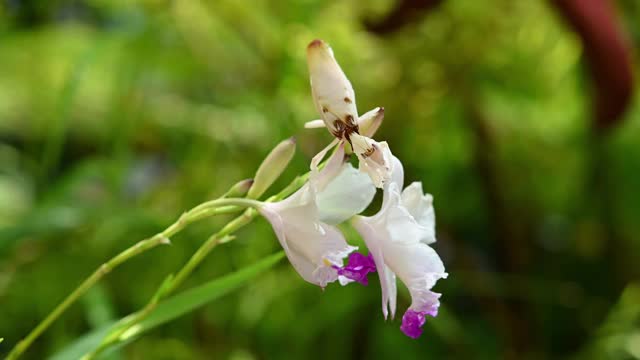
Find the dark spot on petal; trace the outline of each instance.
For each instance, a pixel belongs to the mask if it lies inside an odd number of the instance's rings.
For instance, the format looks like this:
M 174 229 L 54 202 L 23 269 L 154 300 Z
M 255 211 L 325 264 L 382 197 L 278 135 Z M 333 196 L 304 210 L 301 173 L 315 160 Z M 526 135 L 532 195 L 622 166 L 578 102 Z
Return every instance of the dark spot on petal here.
M 358 133 L 359 135 L 359 127 L 356 123 L 355 125 L 348 125 L 344 130 L 345 134 L 349 136 L 350 135 L 353 133 Z
M 327 113 L 329 111 L 326 107 L 322 107 L 322 111 L 323 113 Z
M 366 150 L 366 152 L 361 155 L 365 158 L 366 158 L 370 157 L 376 150 L 375 145 L 370 148 Z
M 354 117 L 351 115 L 346 115 L 345 120 L 346 123 L 349 124 L 354 124 Z
M 353 102 L 352 101 L 350 98 L 346 97 L 342 100 L 344 100 L 344 102 L 349 104 Z

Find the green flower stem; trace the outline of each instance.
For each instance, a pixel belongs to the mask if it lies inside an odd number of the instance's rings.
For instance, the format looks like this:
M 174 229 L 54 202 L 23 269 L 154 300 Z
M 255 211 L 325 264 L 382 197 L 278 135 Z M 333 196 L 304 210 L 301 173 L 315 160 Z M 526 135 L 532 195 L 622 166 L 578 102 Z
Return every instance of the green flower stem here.
M 163 231 L 151 237 L 141 241 L 120 253 L 102 265 L 89 276 L 22 340 L 18 342 L 7 356 L 6 360 L 14 360 L 20 357 L 40 335 L 74 303 L 107 274 L 126 261 L 161 244 L 168 244 L 171 237 L 192 223 L 210 216 L 235 213 L 247 207 L 255 207 L 259 202 L 248 199 L 223 198 L 206 202 L 195 207 L 185 213 L 175 222 Z M 193 270 L 215 246 L 223 242 L 228 241 L 228 237 L 224 236 L 218 237 L 223 231 L 228 234 L 249 223 L 255 217 L 256 213 L 254 209 L 251 216 L 242 216 L 231 222 L 217 234 L 208 240 L 193 256 L 174 280 L 169 285 L 170 292 L 175 290 Z M 309 173 L 297 177 L 284 189 L 278 194 L 271 197 L 266 201 L 276 201 L 286 197 L 301 187 L 308 178 Z M 151 311 L 161 296 L 157 296 L 147 311 Z M 141 318 L 145 318 L 146 314 L 142 311 L 136 314 Z
M 213 248 L 222 243 L 229 242 L 234 238 L 230 235 L 249 223 L 255 218 L 258 213 L 256 209 L 260 203 L 246 198 L 247 204 L 252 204 L 254 208 L 249 208 L 240 216 L 236 218 L 223 227 L 220 231 L 209 238 L 194 254 L 171 282 L 166 291 L 162 293 L 163 298 L 167 296 L 177 289 L 192 272 L 204 259 Z M 288 186 L 279 193 L 266 200 L 266 202 L 271 202 L 280 200 L 285 198 L 298 189 L 307 181 L 308 173 L 295 178 Z
M 102 265 L 87 278 L 71 293 L 43 320 L 22 340 L 17 344 L 7 356 L 6 360 L 13 360 L 21 356 L 38 337 L 71 305 L 107 274 L 115 268 L 134 257 L 159 245 L 170 243 L 170 238 L 190 224 L 204 218 L 215 215 L 235 212 L 249 206 L 255 206 L 258 202 L 246 199 L 234 199 L 230 198 L 210 201 L 197 206 L 185 213 L 175 222 L 163 231 L 151 237 L 141 241 L 123 251 Z
M 156 296 L 152 297 L 145 307 L 137 312 L 120 328 L 116 332 L 109 334 L 99 346 L 91 352 L 83 356 L 82 360 L 92 360 L 109 347 L 128 338 L 128 333 L 135 325 L 143 320 L 151 313 L 159 301 L 174 292 L 217 245 L 230 241 L 234 238 L 230 235 L 255 219 L 258 212 L 254 208 L 249 208 L 240 216 L 231 221 L 217 233 L 212 236 L 204 243 L 200 247 L 193 255 L 173 279 L 171 279 L 168 287 L 164 282 L 156 292 Z M 308 179 L 310 173 L 306 173 L 295 178 L 290 184 L 277 194 L 266 200 L 266 202 L 271 202 L 281 200 L 287 197 L 300 188 Z M 258 206 L 259 202 L 247 199 L 253 206 Z
M 167 296 L 177 289 L 192 272 L 204 259 L 212 249 L 216 247 L 218 244 L 227 242 L 232 240 L 233 238 L 231 234 L 252 221 L 258 212 L 254 209 L 247 209 L 242 215 L 236 218 L 229 223 L 221 230 L 216 234 L 210 237 L 192 256 L 182 269 L 178 273 L 169 286 L 166 291 L 161 294 L 162 297 Z
M 102 265 L 96 270 L 86 279 L 70 294 L 42 321 L 22 340 L 14 347 L 7 357 L 7 360 L 16 359 L 30 346 L 32 342 L 48 328 L 64 311 L 104 276 L 112 270 L 129 259 L 158 245 L 170 243 L 168 239 L 160 234 L 139 242 L 133 246 L 123 251 L 107 262 Z
M 257 214 L 256 209 L 247 209 L 242 215 L 229 222 L 226 226 L 200 246 L 174 278 L 170 280 L 168 287 L 164 282 L 156 293 L 146 305 L 132 316 L 125 324 L 114 332 L 109 334 L 97 348 L 82 357 L 82 360 L 90 360 L 94 359 L 105 350 L 118 342 L 126 340 L 130 329 L 134 329 L 134 326 L 143 320 L 152 313 L 159 301 L 172 294 L 188 277 L 193 271 L 215 247 L 221 243 L 227 242 L 233 239 L 230 234 L 248 224 L 254 219 Z
M 270 202 L 282 200 L 290 195 L 304 185 L 308 180 L 311 173 L 307 171 L 307 173 L 298 176 L 286 187 L 277 194 L 267 199 L 266 202 Z M 324 165 L 324 163 L 320 165 L 321 169 Z

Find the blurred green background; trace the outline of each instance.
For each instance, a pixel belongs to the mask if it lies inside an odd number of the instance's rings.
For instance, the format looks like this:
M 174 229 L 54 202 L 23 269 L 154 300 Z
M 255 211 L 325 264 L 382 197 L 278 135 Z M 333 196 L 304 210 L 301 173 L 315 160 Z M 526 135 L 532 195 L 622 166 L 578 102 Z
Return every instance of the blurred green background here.
M 257 0 L 37 1 L 5 0 L 0 3 L 0 338 L 0 354 L 4 354 L 94 269 L 117 252 L 169 225 L 186 209 L 224 193 L 235 181 L 252 176 L 263 157 L 282 139 L 295 135 L 299 143 L 295 159 L 273 189 L 284 187 L 332 137 L 324 130 L 303 130 L 303 122 L 317 118 L 311 98 L 305 56 L 305 45 L 316 37 L 328 41 L 355 88 L 360 112 L 384 105 L 387 116 L 375 139 L 386 140 L 404 163 L 407 181 L 420 180 L 435 198 L 438 238 L 436 248 L 451 275 L 434 289 L 443 294 L 441 315 L 427 322 L 423 337 L 414 341 L 399 332 L 400 320 L 383 322 L 378 279 L 374 275 L 368 287 L 330 285 L 325 292 L 301 280 L 286 260 L 257 278 L 249 286 L 150 332 L 110 357 L 114 359 L 481 359 L 640 359 L 640 220 L 640 99 L 636 94 L 613 128 L 593 130 L 593 85 L 580 39 L 549 2 L 447 0 L 392 33 L 377 34 L 364 25 L 386 16 L 398 3 L 388 0 L 363 2 L 298 0 L 278 1 Z M 223 216 L 191 226 L 173 240 L 173 245 L 148 252 L 114 271 L 39 338 L 23 358 L 43 360 L 90 330 L 142 308 L 167 274 L 179 268 L 209 235 L 231 218 Z M 280 249 L 269 225 L 261 219 L 239 232 L 238 240 L 216 249 L 190 279 L 187 288 L 245 267 Z M 616 22 L 634 53 L 640 44 L 640 7 L 634 0 L 616 2 Z M 401 290 L 399 312 L 407 308 L 410 298 Z

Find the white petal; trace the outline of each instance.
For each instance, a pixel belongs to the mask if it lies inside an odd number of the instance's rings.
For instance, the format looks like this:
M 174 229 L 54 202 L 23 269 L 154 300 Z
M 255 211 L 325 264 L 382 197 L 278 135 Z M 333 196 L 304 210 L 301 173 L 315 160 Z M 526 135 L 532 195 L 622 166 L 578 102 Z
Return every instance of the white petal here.
M 388 319 L 390 303 L 394 306 L 390 309 L 393 315 L 395 312 L 395 308 L 397 292 L 397 285 L 395 279 L 395 275 L 387 266 L 385 262 L 384 251 L 384 232 L 380 232 L 380 229 L 375 225 L 375 221 L 369 217 L 357 216 L 353 218 L 352 224 L 363 238 L 369 250 L 373 257 L 379 277 L 381 285 L 382 299 L 382 311 L 385 319 Z
M 332 265 L 342 266 L 342 259 L 355 249 L 347 244 L 341 232 L 337 228 L 318 221 L 318 211 L 315 204 L 315 196 L 310 185 L 306 184 L 289 198 L 277 203 L 265 203 L 259 210 L 271 224 L 290 262 L 302 277 L 309 282 L 324 287 L 330 282 L 337 280 L 338 276 Z
M 391 309 L 392 317 L 395 311 L 395 279 L 390 274 L 395 274 L 408 288 L 412 297 L 411 309 L 432 314 L 436 312 L 439 305 L 439 294 L 431 291 L 437 280 L 447 276 L 442 262 L 434 250 L 426 244 L 426 239 L 433 235 L 433 228 L 419 223 L 404 204 L 398 181 L 393 181 L 384 186 L 385 196 L 380 212 L 371 217 L 356 216 L 352 222 L 356 229 L 361 235 L 373 255 L 380 278 L 382 290 L 383 312 L 386 318 L 388 312 L 387 308 Z M 406 199 L 409 204 L 414 200 L 416 189 L 420 191 L 419 201 L 423 206 L 421 189 L 414 185 L 406 193 Z M 429 216 L 428 211 L 422 211 L 425 218 Z M 401 165 L 396 170 L 401 171 Z
M 311 162 L 310 164 L 310 168 L 312 172 L 318 172 L 319 170 L 319 165 L 320 163 L 324 158 L 329 150 L 339 143 L 339 139 L 334 139 L 333 141 L 317 154 L 313 157 Z
M 317 119 L 315 120 L 309 121 L 304 124 L 304 127 L 308 129 L 317 128 L 324 128 L 325 126 L 325 124 L 323 120 L 321 119 Z
M 313 187 L 315 191 L 323 191 L 326 186 L 335 178 L 339 175 L 345 162 L 344 141 L 339 141 L 336 138 L 332 143 L 313 158 L 311 167 L 312 171 L 309 181 Z M 318 170 L 319 163 L 325 155 L 328 150 L 335 145 L 338 141 L 338 145 L 335 152 L 330 157 L 322 170 Z
M 428 229 L 418 224 L 408 211 L 403 206 L 396 206 L 390 208 L 387 214 L 386 221 L 386 230 L 388 231 L 389 241 L 401 243 L 413 243 L 423 241 L 428 235 L 430 233 Z
M 365 174 L 355 169 L 349 164 L 343 164 L 341 173 L 334 179 L 321 191 L 317 195 L 317 203 L 320 215 L 320 220 L 329 224 L 338 224 L 363 211 L 371 202 L 375 194 L 376 190 L 369 177 Z
M 392 155 L 387 143 L 383 141 L 379 143 L 369 138 L 353 133 L 350 138 L 355 152 L 360 162 L 359 169 L 370 176 L 375 186 L 381 188 L 384 184 L 388 182 L 391 177 L 392 162 Z
M 430 226 L 418 222 L 402 202 L 404 191 L 401 195 L 398 185 L 394 182 L 390 182 L 384 189 L 382 209 L 374 217 L 379 221 L 384 222 L 383 228 L 387 233 L 388 241 L 397 242 L 407 242 L 412 243 L 419 242 L 430 243 L 434 242 L 435 237 L 433 224 Z
M 437 307 L 437 299 L 440 296 L 430 290 L 439 279 L 447 277 L 443 264 L 439 257 L 433 249 L 427 245 L 420 242 L 412 244 L 411 243 L 386 243 L 384 250 L 385 260 L 388 265 L 408 288 L 412 298 L 412 303 L 411 308 L 417 311 L 430 311 L 433 306 Z
M 353 147 L 353 150 L 356 154 L 369 156 L 369 153 L 371 153 L 375 150 L 373 148 L 375 141 L 371 138 L 355 133 L 351 135 L 351 143 Z
M 364 114 L 359 117 L 358 123 L 360 130 L 360 134 L 367 137 L 372 137 L 375 133 L 381 124 L 384 118 L 384 108 L 378 107 L 372 110 L 371 110 Z
M 404 179 L 404 171 L 403 166 L 400 160 L 396 157 L 392 155 L 389 150 L 389 156 L 391 159 L 391 169 L 390 182 L 397 185 L 399 189 L 403 189 Z
M 422 188 L 422 183 L 418 182 L 414 182 L 402 191 L 401 203 L 409 212 L 413 216 L 417 223 L 421 225 L 426 231 L 425 237 L 421 240 L 428 244 L 432 243 L 436 241 L 435 234 L 435 214 L 433 206 L 433 197 L 429 194 L 424 194 Z
M 400 192 L 404 177 L 402 164 L 397 157 L 392 156 L 392 164 L 391 181 L 384 187 L 383 198 L 383 205 L 380 212 L 377 216 L 385 216 L 387 223 L 387 230 L 390 234 L 391 240 L 396 241 L 407 241 L 408 238 L 412 241 L 421 241 L 427 244 L 435 242 L 435 220 L 431 195 L 423 195 L 421 183 L 415 182 Z
M 429 288 L 433 287 L 439 278 L 446 277 L 443 263 L 433 248 L 421 242 L 385 242 L 384 248 L 384 256 L 387 264 L 406 285 L 410 288 L 418 282 L 419 287 L 424 287 Z
M 390 153 L 391 165 L 390 178 L 388 182 L 384 185 L 383 190 L 383 209 L 387 203 L 392 192 L 396 192 L 399 198 L 404 181 L 404 173 L 403 166 L 399 159 L 391 154 Z
M 388 300 L 389 308 L 391 316 L 391 319 L 394 319 L 396 310 L 397 298 L 397 287 L 396 274 L 385 264 L 385 273 L 382 275 L 385 276 L 385 281 L 387 289 L 388 295 L 387 294 Z
M 296 247 L 289 247 L 289 236 L 288 229 L 285 222 L 276 209 L 272 209 L 272 204 L 267 204 L 260 209 L 261 214 L 270 222 L 279 241 L 284 250 L 287 257 L 292 265 L 304 280 L 314 284 L 319 285 L 314 278 L 313 273 L 317 266 L 309 259 L 300 253 Z

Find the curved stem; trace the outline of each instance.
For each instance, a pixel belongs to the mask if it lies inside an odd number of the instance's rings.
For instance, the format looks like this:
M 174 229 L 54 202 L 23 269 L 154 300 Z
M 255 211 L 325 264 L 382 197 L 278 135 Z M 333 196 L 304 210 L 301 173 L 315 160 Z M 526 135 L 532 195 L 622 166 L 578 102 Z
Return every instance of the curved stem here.
M 160 289 L 142 309 L 138 311 L 121 327 L 114 332 L 108 335 L 100 345 L 92 351 L 82 357 L 82 360 L 89 360 L 93 359 L 105 350 L 116 343 L 125 340 L 129 331 L 136 324 L 145 319 L 153 310 L 159 301 L 172 294 L 187 278 L 193 271 L 217 245 L 227 242 L 234 238 L 230 234 L 251 222 L 257 214 L 256 209 L 247 209 L 243 214 L 230 222 L 217 233 L 212 236 L 204 243 L 197 250 L 180 270 L 165 289 Z M 248 201 L 259 204 L 259 202 L 252 200 Z
M 249 208 L 243 214 L 230 222 L 217 233 L 212 236 L 205 242 L 198 249 L 170 282 L 166 289 L 159 289 L 147 304 L 140 310 L 134 314 L 123 326 L 107 336 L 99 346 L 89 353 L 83 356 L 82 360 L 89 360 L 93 359 L 109 347 L 136 334 L 129 332 L 134 326 L 151 314 L 158 302 L 173 293 L 188 277 L 193 271 L 217 245 L 230 241 L 234 238 L 231 234 L 252 221 L 258 213 L 255 209 Z M 295 178 L 291 183 L 277 194 L 266 200 L 266 202 L 272 202 L 284 199 L 304 185 L 310 175 L 309 172 Z M 257 201 L 249 199 L 233 199 L 237 205 L 246 205 L 257 209 L 261 203 Z M 196 211 L 204 212 L 208 203 L 203 203 Z M 161 288 L 166 284 L 162 283 Z
M 255 218 L 257 211 L 253 209 L 248 209 L 241 215 L 233 220 L 217 233 L 209 238 L 192 256 L 175 277 L 166 291 L 163 295 L 163 297 L 168 295 L 177 289 L 192 272 L 204 259 L 212 249 L 218 245 L 232 240 L 234 237 L 229 235 L 248 224 Z
M 139 242 L 133 246 L 123 251 L 107 262 L 103 264 L 86 279 L 70 294 L 43 320 L 22 340 L 14 347 L 7 357 L 7 360 L 16 359 L 30 346 L 32 342 L 48 328 L 64 311 L 104 276 L 116 267 L 135 256 L 153 248 L 159 244 L 169 244 L 169 239 L 161 234 L 157 235 Z
M 170 244 L 170 238 L 191 223 L 210 216 L 238 211 L 243 208 L 260 206 L 260 202 L 254 200 L 237 198 L 225 198 L 206 202 L 195 207 L 181 215 L 178 220 L 161 232 L 147 239 L 141 241 L 123 251 L 99 267 L 70 294 L 43 320 L 22 340 L 11 350 L 6 359 L 13 360 L 21 356 L 38 337 L 70 306 L 113 269 L 132 258 L 161 244 Z

